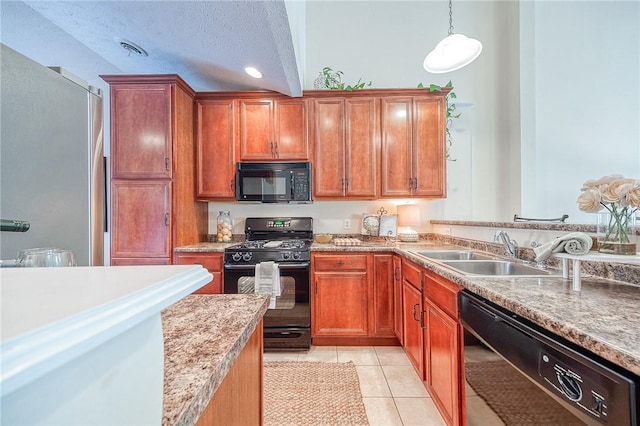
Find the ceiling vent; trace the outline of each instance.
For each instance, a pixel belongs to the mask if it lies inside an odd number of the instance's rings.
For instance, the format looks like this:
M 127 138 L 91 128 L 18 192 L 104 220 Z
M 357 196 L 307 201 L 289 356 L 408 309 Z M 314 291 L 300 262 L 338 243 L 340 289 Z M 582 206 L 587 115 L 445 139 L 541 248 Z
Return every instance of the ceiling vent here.
M 116 40 L 120 45 L 123 49 L 127 50 L 129 54 L 129 56 L 133 53 L 134 55 L 141 56 L 148 56 L 147 52 L 141 47 L 132 42 L 131 42 L 127 40 L 117 38 Z

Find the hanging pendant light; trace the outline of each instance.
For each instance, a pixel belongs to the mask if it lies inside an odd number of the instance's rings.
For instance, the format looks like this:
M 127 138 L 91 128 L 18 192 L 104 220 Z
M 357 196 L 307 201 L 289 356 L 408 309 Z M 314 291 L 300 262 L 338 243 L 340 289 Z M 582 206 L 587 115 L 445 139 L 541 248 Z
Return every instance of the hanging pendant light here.
M 449 27 L 448 36 L 441 40 L 437 45 L 426 57 L 423 64 L 425 70 L 432 73 L 444 73 L 454 71 L 467 65 L 477 58 L 480 54 L 482 50 L 482 45 L 480 41 L 465 36 L 461 34 L 454 34 L 452 22 L 452 1 L 449 0 Z

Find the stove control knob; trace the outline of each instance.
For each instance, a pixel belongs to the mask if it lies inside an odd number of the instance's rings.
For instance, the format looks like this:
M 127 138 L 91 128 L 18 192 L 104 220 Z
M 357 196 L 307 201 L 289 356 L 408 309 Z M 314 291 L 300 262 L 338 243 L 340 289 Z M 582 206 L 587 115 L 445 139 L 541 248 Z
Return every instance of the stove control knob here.
M 296 260 L 300 260 L 301 256 L 301 253 L 300 252 L 297 252 L 293 253 L 293 259 Z
M 235 261 L 239 261 L 242 257 L 241 253 L 235 253 L 232 255 L 232 259 Z
M 243 253 L 242 258 L 244 261 L 248 261 L 251 260 L 252 254 L 249 252 L 245 252 L 247 253 Z
M 289 260 L 290 258 L 290 254 L 289 252 L 286 252 L 282 253 L 282 259 L 285 260 Z

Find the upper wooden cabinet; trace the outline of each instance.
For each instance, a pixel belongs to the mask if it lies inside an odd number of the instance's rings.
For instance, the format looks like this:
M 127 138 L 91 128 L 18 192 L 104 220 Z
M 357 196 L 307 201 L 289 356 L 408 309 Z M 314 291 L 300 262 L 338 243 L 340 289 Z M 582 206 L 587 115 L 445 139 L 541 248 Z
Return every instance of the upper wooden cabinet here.
M 235 103 L 233 99 L 223 99 L 219 100 L 196 100 L 196 153 L 197 169 L 196 190 L 198 198 L 235 198 L 236 133 L 236 126 Z
M 157 178 L 164 179 L 172 177 L 172 151 L 171 147 L 172 139 L 171 113 L 172 85 L 168 84 L 141 85 L 136 83 L 111 86 L 111 175 L 113 179 Z
M 378 129 L 377 100 L 372 97 L 360 97 L 352 98 L 339 97 L 311 99 L 311 140 L 314 151 L 314 178 L 313 190 L 315 198 L 338 198 L 343 197 L 372 199 L 376 197 L 377 189 L 377 154 L 378 148 L 377 141 Z
M 285 160 L 309 160 L 309 153 L 307 131 L 307 120 L 306 101 L 301 98 L 288 98 L 284 97 L 280 99 L 242 99 L 238 99 L 240 160 L 244 161 Z
M 446 133 L 445 120 L 446 108 L 444 96 L 405 96 L 381 98 L 381 197 L 446 197 L 446 149 L 445 145 Z

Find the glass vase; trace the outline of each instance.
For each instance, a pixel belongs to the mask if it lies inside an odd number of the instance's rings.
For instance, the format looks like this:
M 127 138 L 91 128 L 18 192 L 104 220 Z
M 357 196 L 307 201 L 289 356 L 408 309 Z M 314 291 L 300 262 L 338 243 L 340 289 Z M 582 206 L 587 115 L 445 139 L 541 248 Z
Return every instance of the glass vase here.
M 624 209 L 620 209 L 613 212 L 602 212 L 598 214 L 597 240 L 599 253 L 603 253 L 619 255 L 635 255 L 637 250 L 636 219 L 635 212 L 631 213 Z

